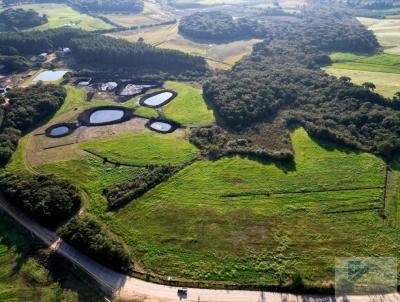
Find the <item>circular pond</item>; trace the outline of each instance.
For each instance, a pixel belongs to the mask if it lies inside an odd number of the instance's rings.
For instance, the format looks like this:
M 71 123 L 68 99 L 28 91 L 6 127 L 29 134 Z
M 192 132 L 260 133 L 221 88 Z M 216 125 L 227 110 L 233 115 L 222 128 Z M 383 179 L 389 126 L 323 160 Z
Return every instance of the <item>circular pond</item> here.
M 165 105 L 174 99 L 177 95 L 177 93 L 173 91 L 160 91 L 162 92 L 157 92 L 152 94 L 146 95 L 139 101 L 140 105 L 152 108 L 157 108 L 161 107 Z
M 97 107 L 86 110 L 79 115 L 78 120 L 80 125 L 85 126 L 99 126 L 110 125 L 125 122 L 133 117 L 133 110 L 128 108 L 117 106 L 104 106 L 100 107 Z
M 62 124 L 57 124 L 50 127 L 45 131 L 46 136 L 53 138 L 57 138 L 66 136 L 73 132 L 75 130 L 76 126 L 75 124 L 70 124 L 64 123 Z

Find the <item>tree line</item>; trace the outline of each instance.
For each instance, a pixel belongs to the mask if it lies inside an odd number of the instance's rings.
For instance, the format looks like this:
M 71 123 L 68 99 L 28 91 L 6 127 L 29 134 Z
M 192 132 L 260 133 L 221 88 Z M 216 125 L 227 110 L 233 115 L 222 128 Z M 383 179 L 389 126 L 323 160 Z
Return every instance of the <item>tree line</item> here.
M 137 42 L 133 43 L 123 40 L 75 29 L 54 29 L 43 31 L 21 32 L 17 33 L 13 32 L 0 33 L 0 54 L 9 56 L 38 54 L 44 52 L 53 52 L 60 48 L 68 47 L 72 50 L 71 54 L 76 60 L 76 67 L 110 72 L 111 71 L 115 72 L 116 68 L 118 73 L 129 72 L 133 72 L 137 73 L 141 71 L 149 73 L 162 72 L 169 74 L 188 74 L 202 75 L 206 74 L 208 69 L 206 61 L 202 57 L 189 55 L 180 51 L 160 49 L 142 42 Z
M 0 175 L 0 189 L 10 201 L 24 212 L 44 225 L 51 227 L 55 227 L 71 216 L 79 209 L 81 202 L 80 194 L 77 188 L 66 181 L 58 179 L 50 175 L 33 175 L 11 174 Z
M 241 18 L 234 20 L 231 15 L 218 11 L 210 11 L 208 12 L 198 12 L 182 18 L 179 25 L 179 32 L 185 36 L 194 39 L 214 42 L 219 43 L 249 38 L 260 38 L 265 36 L 265 31 L 263 26 L 259 23 L 257 21 L 246 18 Z
M 9 91 L 6 96 L 9 100 L 9 105 L 0 107 L 0 120 L 1 124 L 0 129 L 0 167 L 5 165 L 11 157 L 17 146 L 21 133 L 27 130 L 46 117 L 54 113 L 60 108 L 64 101 L 66 96 L 66 92 L 64 88 L 54 85 L 44 85 L 39 83 L 28 88 L 19 88 Z
M 41 16 L 35 11 L 31 9 L 27 10 L 22 9 L 6 9 L 0 13 L 0 30 L 2 27 L 6 30 L 21 29 L 25 29 L 38 26 L 47 23 L 48 19 L 46 15 Z
M 112 1 L 106 0 L 52 0 L 51 2 L 57 3 L 61 3 L 70 5 L 76 8 L 81 11 L 86 12 L 123 13 L 138 13 L 142 11 L 144 6 L 143 0 L 116 0 Z M 3 0 L 4 5 L 10 5 L 24 3 L 45 3 L 50 1 L 48 0 Z
M 400 111 L 394 103 L 375 93 L 367 86 L 354 85 L 345 78 L 339 79 L 328 75 L 319 68 L 319 64 L 329 62 L 326 51 L 344 51 L 351 52 L 360 51 L 372 53 L 379 50 L 379 46 L 373 34 L 340 13 L 315 10 L 305 12 L 298 20 L 292 23 L 278 24 L 270 30 L 269 37 L 255 46 L 252 55 L 237 63 L 231 71 L 221 72 L 205 83 L 203 87 L 205 97 L 212 102 L 220 118 L 219 124 L 229 131 L 233 132 L 253 127 L 260 123 L 268 122 L 279 116 L 285 119 L 288 126 L 294 124 L 304 126 L 309 133 L 366 151 L 388 157 L 400 151 Z

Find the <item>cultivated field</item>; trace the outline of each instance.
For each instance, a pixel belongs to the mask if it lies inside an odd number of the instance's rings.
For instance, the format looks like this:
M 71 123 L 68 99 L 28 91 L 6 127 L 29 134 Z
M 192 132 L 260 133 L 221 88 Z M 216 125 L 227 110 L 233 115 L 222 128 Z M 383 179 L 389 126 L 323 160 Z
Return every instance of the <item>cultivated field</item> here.
M 244 283 L 276 284 L 280 276 L 298 271 L 308 281 L 319 283 L 331 281 L 333 277 L 334 257 L 342 255 L 385 255 L 396 251 L 399 232 L 386 226 L 381 215 L 383 211 L 383 194 L 385 165 L 380 159 L 368 154 L 358 153 L 330 144 L 310 139 L 304 130 L 298 129 L 292 135 L 296 156 L 295 165 L 283 165 L 235 157 L 212 161 L 201 161 L 193 164 L 118 212 L 106 223 L 129 244 L 139 265 L 151 271 L 165 275 L 204 280 L 228 280 Z
M 39 30 L 44 30 L 53 28 L 57 28 L 66 26 L 74 28 L 80 28 L 86 30 L 90 30 L 109 29 L 113 27 L 111 25 L 99 19 L 79 12 L 75 10 L 69 6 L 63 4 L 47 3 L 42 3 L 38 4 L 26 4 L 13 6 L 13 8 L 33 9 L 42 15 L 44 14 L 48 16 L 48 23 L 42 25 L 32 29 Z
M 175 19 L 175 16 L 171 13 L 163 9 L 156 3 L 149 1 L 144 1 L 144 8 L 142 13 L 136 14 L 104 14 L 103 16 L 107 18 L 111 21 L 121 26 L 127 27 L 136 26 L 140 26 L 144 25 L 155 24 L 166 21 Z
M 120 32 L 111 34 L 112 36 L 133 42 L 138 40 L 139 38 L 143 38 L 146 43 L 159 47 L 169 49 L 175 49 L 195 55 L 199 55 L 206 58 L 211 67 L 223 69 L 229 68 L 244 56 L 250 54 L 254 44 L 260 41 L 256 39 L 238 41 L 224 44 L 210 44 L 198 43 L 185 38 L 178 33 L 178 24 L 172 24 L 174 25 L 169 25 L 151 28 L 147 28 L 142 30 L 128 31 Z
M 389 17 L 384 19 L 362 18 L 361 17 L 357 19 L 367 27 L 374 32 L 377 37 L 379 42 L 384 48 L 386 53 L 400 55 L 400 19 L 396 18 L 391 18 Z

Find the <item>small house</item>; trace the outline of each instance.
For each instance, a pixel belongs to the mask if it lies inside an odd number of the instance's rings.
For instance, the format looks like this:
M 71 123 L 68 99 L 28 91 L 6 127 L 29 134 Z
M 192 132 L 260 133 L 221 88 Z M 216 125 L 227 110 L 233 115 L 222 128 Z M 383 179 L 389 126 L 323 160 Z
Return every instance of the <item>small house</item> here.
M 46 61 L 48 57 L 48 54 L 46 53 L 41 53 L 41 54 L 37 56 L 37 60 L 42 61 Z
M 64 54 L 66 54 L 71 53 L 71 49 L 69 48 L 64 48 L 62 49 Z

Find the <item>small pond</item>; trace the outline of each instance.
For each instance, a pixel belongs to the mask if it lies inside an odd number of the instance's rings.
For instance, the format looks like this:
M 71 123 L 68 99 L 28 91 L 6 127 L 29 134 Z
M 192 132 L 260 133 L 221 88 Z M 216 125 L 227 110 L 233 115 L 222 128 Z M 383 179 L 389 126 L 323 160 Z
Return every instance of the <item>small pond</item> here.
M 52 129 L 51 130 L 49 133 L 50 136 L 55 136 L 53 137 L 62 136 L 68 134 L 70 130 L 69 127 L 65 126 L 60 126 Z
M 56 71 L 45 71 L 36 76 L 33 81 L 35 82 L 42 81 L 48 82 L 60 80 L 68 71 L 63 70 L 60 70 Z
M 172 125 L 168 123 L 164 122 L 154 122 L 149 125 L 150 128 L 160 132 L 168 132 L 172 129 Z
M 103 109 L 95 111 L 90 115 L 89 120 L 91 124 L 99 124 L 112 122 L 120 120 L 124 115 L 124 111 L 119 109 Z
M 166 91 L 151 96 L 143 100 L 143 104 L 150 107 L 159 107 L 170 101 L 174 96 L 174 93 L 172 92 Z

